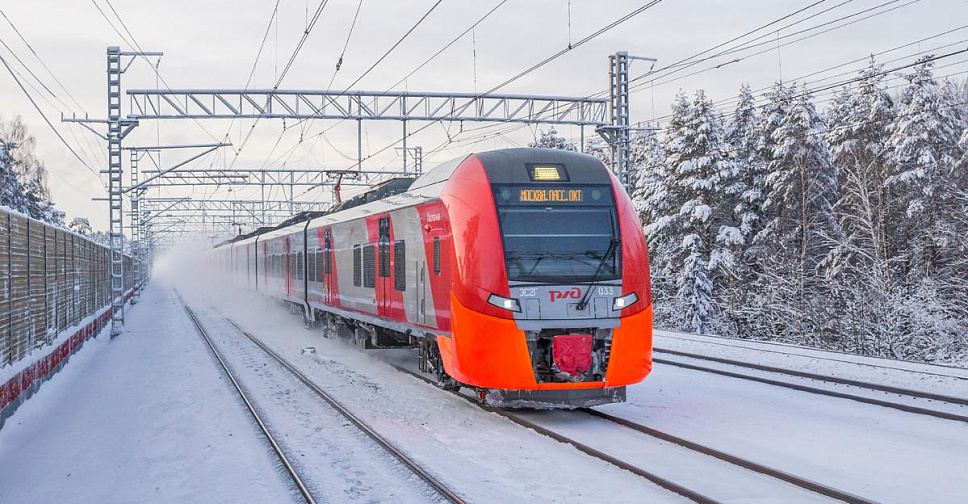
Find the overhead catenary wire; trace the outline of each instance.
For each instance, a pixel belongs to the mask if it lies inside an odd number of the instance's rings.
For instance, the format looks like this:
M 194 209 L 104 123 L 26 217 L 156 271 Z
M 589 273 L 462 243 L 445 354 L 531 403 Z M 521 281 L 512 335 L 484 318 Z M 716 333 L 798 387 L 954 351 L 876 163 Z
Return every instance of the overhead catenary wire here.
M 544 59 L 536 63 L 527 69 L 500 83 L 481 94 L 488 95 L 510 84 L 553 61 L 565 54 L 579 47 L 605 33 L 649 9 L 662 2 L 662 0 L 652 0 L 639 7 L 572 44 Z
M 910 42 L 898 45 L 888 49 L 873 53 L 825 68 L 813 71 L 789 80 L 787 82 L 801 82 L 806 85 L 813 84 L 840 77 L 855 74 L 862 69 L 856 68 L 814 80 L 804 81 L 805 79 L 819 75 L 854 64 L 864 62 L 870 62 L 872 58 L 900 50 L 906 47 L 917 46 L 924 42 L 957 32 L 968 28 L 967 24 Z M 936 46 L 907 55 L 878 62 L 878 64 L 887 64 L 918 56 L 925 53 L 929 54 L 935 51 L 966 43 L 968 39 L 961 39 L 956 41 Z M 734 104 L 740 100 L 734 96 L 713 102 L 720 111 L 723 106 Z M 774 84 L 750 90 L 754 95 L 769 90 Z
M 90 171 L 97 174 L 97 170 L 86 163 L 81 157 L 70 145 L 53 124 L 28 91 L 17 76 L 4 57 L 0 54 L 0 60 L 11 76 L 34 107 L 57 137 L 78 161 Z
M 851 84 L 875 77 L 887 76 L 895 72 L 923 64 L 928 63 L 963 54 L 968 53 L 968 47 L 963 49 L 936 56 L 931 56 L 920 58 L 916 61 L 882 70 L 868 75 L 863 75 L 813 88 L 807 88 L 792 96 L 791 99 L 796 99 L 808 95 L 814 96 L 818 93 L 842 88 Z M 671 113 L 658 118 L 659 120 L 671 118 Z
M 30 52 L 70 100 L 82 110 L 86 112 L 84 108 L 64 85 L 26 38 L 9 16 L 0 8 L 0 14 Z M 100 148 L 95 148 L 88 136 L 82 134 L 83 145 L 69 124 L 67 129 L 73 139 L 79 144 L 81 149 L 90 162 L 96 164 L 98 154 L 107 162 L 106 154 Z M 6 42 L 0 40 L 13 56 L 50 96 L 57 100 L 66 110 L 71 108 L 43 82 L 41 78 L 32 71 L 29 67 Z M 38 91 L 41 97 L 56 109 L 63 111 L 49 102 L 43 94 Z
M 803 41 L 877 16 L 885 14 L 921 1 L 922 0 L 910 0 L 904 4 L 896 5 L 886 10 L 872 13 L 860 18 L 835 26 L 831 27 L 819 32 L 810 34 L 794 40 L 785 42 L 778 46 L 769 46 L 774 41 L 769 41 L 744 48 L 743 50 L 765 46 L 767 47 L 755 53 L 723 63 L 696 71 L 683 76 L 661 80 L 656 79 L 630 86 L 629 92 L 633 93 L 649 87 L 659 86 L 711 71 L 717 70 L 729 64 L 737 63 L 749 58 L 764 54 L 771 53 L 779 48 Z M 856 13 L 847 16 L 781 37 L 786 38 L 853 17 Z M 892 4 L 901 0 L 892 0 L 880 5 L 882 6 Z M 861 12 L 867 12 L 872 9 L 868 9 Z
M 480 94 L 484 97 L 553 61 L 568 52 L 596 38 L 656 5 L 663 0 L 652 0 L 593 32 L 571 45 L 542 60 L 516 75 L 493 87 L 489 90 Z M 375 152 L 371 152 L 367 158 L 368 159 L 378 154 L 386 151 L 396 146 L 402 139 L 389 144 Z M 426 129 L 435 122 L 431 122 L 406 135 L 408 138 Z M 362 77 L 347 87 L 347 91 L 361 79 Z M 467 30 L 461 36 L 467 35 Z

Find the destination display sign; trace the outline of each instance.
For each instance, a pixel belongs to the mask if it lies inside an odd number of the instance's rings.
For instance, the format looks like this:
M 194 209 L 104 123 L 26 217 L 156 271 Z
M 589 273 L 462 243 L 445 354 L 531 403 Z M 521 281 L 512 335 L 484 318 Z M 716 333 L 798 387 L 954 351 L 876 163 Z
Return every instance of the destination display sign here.
M 613 203 L 611 187 L 603 185 L 585 186 L 569 186 L 558 184 L 554 185 L 502 185 L 494 187 L 495 202 L 499 205 L 547 205 L 551 204 L 572 205 L 600 205 Z
M 524 188 L 519 190 L 518 198 L 520 202 L 564 202 L 577 203 L 582 201 L 583 192 L 582 189 L 552 189 L 542 188 L 538 189 Z

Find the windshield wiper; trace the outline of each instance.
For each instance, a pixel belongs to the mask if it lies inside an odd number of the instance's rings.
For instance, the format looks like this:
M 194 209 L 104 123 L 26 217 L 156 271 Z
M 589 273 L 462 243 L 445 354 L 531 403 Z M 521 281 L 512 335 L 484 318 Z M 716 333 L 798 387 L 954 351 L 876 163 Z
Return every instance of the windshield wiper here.
M 589 297 L 591 293 L 597 285 L 598 279 L 604 270 L 609 259 L 617 248 L 617 244 L 621 241 L 617 238 L 612 236 L 609 246 L 590 281 L 589 287 L 576 307 L 578 311 L 584 310 L 587 306 Z

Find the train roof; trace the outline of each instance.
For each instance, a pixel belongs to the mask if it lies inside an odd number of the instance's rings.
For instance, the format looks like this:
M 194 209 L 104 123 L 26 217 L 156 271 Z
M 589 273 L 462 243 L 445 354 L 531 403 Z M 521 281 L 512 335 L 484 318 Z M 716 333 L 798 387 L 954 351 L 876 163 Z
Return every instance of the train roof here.
M 334 212 L 312 220 L 308 227 L 312 229 L 365 216 L 375 213 L 380 213 L 433 200 L 439 198 L 443 185 L 467 156 L 441 163 L 412 182 L 407 191 L 363 204 Z
M 444 184 L 452 175 L 456 169 L 470 154 L 439 164 L 416 179 L 391 179 L 348 201 L 334 210 L 311 218 L 307 228 L 312 229 L 392 210 L 432 201 L 439 198 Z M 524 162 L 535 157 L 536 152 L 541 152 L 541 162 L 588 165 L 601 162 L 592 156 L 578 152 L 555 149 L 516 148 L 514 149 L 502 149 L 472 154 L 480 157 L 482 161 L 490 165 L 489 177 L 493 177 L 498 172 L 506 171 L 505 166 Z M 284 224 L 258 235 L 264 238 L 270 238 L 294 233 L 293 224 Z M 253 233 L 237 243 L 253 241 L 257 234 Z M 602 175 L 607 183 L 609 175 L 603 170 Z M 399 192 L 399 188 L 406 185 L 405 192 Z

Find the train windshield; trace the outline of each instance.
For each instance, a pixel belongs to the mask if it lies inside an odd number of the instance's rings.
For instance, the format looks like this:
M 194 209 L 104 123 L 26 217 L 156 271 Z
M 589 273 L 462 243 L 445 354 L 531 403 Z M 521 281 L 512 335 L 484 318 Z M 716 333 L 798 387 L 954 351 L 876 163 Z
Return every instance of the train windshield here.
M 621 248 L 618 243 L 620 236 L 612 188 L 608 185 L 544 185 L 538 186 L 494 185 L 494 195 L 503 242 L 508 280 L 557 283 L 575 283 L 620 278 Z

